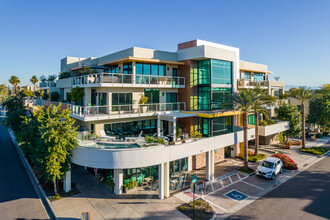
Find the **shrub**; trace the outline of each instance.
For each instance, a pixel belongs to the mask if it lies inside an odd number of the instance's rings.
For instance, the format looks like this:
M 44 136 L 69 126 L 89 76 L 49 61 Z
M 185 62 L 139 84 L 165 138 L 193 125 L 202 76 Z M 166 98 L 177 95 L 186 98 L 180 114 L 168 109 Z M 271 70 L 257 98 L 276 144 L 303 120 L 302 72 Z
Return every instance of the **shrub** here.
M 275 124 L 275 121 L 271 119 L 269 120 L 268 121 L 268 125 L 272 125 Z
M 205 201 L 204 201 L 200 199 L 199 200 L 195 200 L 195 208 L 197 206 L 201 206 L 205 204 Z M 193 202 L 192 200 L 189 204 L 192 208 L 193 206 Z
M 316 134 L 316 138 L 322 138 L 324 136 L 320 133 L 318 134 Z
M 147 135 L 146 135 L 144 139 L 145 139 L 146 142 L 150 144 L 152 143 L 156 143 L 165 145 L 165 141 L 164 139 L 159 137 L 155 138 L 151 137 Z
M 314 147 L 310 148 L 304 148 L 306 149 L 301 148 L 300 151 L 303 152 L 317 155 L 321 155 L 328 151 L 330 149 L 328 148 L 317 147 Z
M 252 151 L 248 151 L 248 161 L 251 162 L 255 162 L 266 158 L 266 154 L 260 154 L 256 156 Z M 239 156 L 240 159 L 244 160 L 244 157 L 243 156 Z
M 244 168 L 244 166 L 243 166 L 238 169 L 238 170 L 242 172 L 248 173 L 249 174 L 254 172 L 254 170 L 250 168 L 248 168 L 247 172 Z
M 328 136 L 329 132 L 323 132 L 323 136 Z
M 267 122 L 263 120 L 261 120 L 259 124 L 261 126 L 266 126 L 267 124 Z
M 50 96 L 51 101 L 58 101 L 60 97 L 60 94 L 56 91 L 54 92 L 52 92 Z
M 183 212 L 184 211 L 188 209 L 188 207 L 184 206 L 180 205 L 182 206 L 179 206 L 179 210 Z
M 202 134 L 197 131 L 191 131 L 190 135 L 192 139 L 193 138 L 201 138 L 202 136 Z
M 281 159 L 284 168 L 290 170 L 297 170 L 298 168 L 296 163 L 288 156 L 284 154 L 276 153 L 272 155 L 274 156 L 272 157 L 275 157 Z
M 50 201 L 52 202 L 60 199 L 60 195 L 58 194 L 55 195 L 50 197 Z

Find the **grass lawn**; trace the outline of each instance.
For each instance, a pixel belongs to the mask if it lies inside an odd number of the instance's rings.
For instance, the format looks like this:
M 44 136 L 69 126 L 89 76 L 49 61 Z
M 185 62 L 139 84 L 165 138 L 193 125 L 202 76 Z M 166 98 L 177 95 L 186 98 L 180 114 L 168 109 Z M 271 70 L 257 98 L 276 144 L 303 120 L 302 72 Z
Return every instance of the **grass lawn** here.
M 301 152 L 303 152 L 317 155 L 321 155 L 328 151 L 329 149 L 330 148 L 320 147 L 314 147 L 310 148 L 300 149 Z

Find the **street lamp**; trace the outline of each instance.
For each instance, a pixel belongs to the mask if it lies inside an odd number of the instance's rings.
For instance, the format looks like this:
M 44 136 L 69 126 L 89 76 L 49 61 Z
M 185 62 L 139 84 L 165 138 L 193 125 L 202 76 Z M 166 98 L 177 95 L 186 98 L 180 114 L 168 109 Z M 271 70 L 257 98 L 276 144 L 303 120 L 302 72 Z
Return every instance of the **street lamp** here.
M 191 179 L 191 183 L 193 183 L 193 220 L 195 220 L 195 204 L 194 199 L 195 201 L 195 181 L 196 183 L 198 179 L 197 176 L 193 175 L 191 175 L 192 181 Z

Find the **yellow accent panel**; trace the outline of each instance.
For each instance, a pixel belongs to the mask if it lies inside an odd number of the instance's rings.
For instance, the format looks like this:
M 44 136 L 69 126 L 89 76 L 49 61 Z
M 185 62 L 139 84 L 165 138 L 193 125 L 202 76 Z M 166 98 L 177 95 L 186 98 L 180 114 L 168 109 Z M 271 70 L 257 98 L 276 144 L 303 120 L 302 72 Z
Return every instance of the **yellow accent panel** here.
M 229 112 L 215 113 L 211 114 L 201 113 L 197 113 L 198 118 L 199 117 L 209 118 L 220 117 L 229 116 L 238 115 L 242 113 L 239 111 L 231 111 Z

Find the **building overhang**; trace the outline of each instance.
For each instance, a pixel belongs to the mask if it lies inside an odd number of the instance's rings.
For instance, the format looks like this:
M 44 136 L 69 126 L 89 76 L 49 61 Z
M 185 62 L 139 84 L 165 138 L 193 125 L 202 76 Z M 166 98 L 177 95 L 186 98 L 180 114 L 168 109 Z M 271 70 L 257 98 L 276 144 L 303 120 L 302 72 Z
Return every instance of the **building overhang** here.
M 183 113 L 196 114 L 197 112 L 197 117 L 210 118 L 222 117 L 229 116 L 239 115 L 242 113 L 239 111 L 226 111 L 222 112 L 216 111 L 204 111 L 196 112 L 180 111 Z
M 245 71 L 252 72 L 256 72 L 259 73 L 257 72 L 264 73 L 270 74 L 274 72 L 266 70 L 261 70 L 246 68 L 240 68 L 240 70 Z
M 184 62 L 172 61 L 156 59 L 147 58 L 135 57 L 129 56 L 127 57 L 126 57 L 109 61 L 97 64 L 98 66 L 116 64 L 126 62 L 134 61 L 139 62 L 153 63 L 164 64 L 180 65 L 184 65 L 185 64 Z M 73 68 L 69 69 L 72 71 L 78 70 L 84 68 L 81 66 Z

